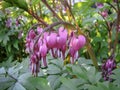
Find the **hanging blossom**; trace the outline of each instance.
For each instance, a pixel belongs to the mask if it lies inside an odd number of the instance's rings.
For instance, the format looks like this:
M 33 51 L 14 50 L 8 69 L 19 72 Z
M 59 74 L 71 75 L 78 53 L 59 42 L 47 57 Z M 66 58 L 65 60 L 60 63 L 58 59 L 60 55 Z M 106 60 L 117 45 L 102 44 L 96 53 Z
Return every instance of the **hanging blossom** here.
M 104 80 L 108 81 L 112 81 L 112 78 L 110 78 L 110 75 L 114 73 L 112 72 L 116 67 L 116 63 L 114 59 L 108 59 L 104 64 L 103 62 L 102 69 L 102 76 L 104 79 Z
M 97 8 L 103 8 L 104 4 L 102 3 L 96 3 Z
M 16 23 L 15 21 L 16 26 L 19 26 L 20 22 L 19 18 L 16 18 Z
M 23 30 L 20 30 L 18 33 L 18 39 L 21 39 L 22 38 L 24 33 L 23 34 Z
M 69 50 L 69 51 L 68 55 L 69 53 L 71 57 L 71 61 L 72 65 L 74 63 L 76 59 L 78 59 L 79 56 L 78 51 L 84 46 L 86 42 L 86 38 L 82 35 L 76 36 L 75 33 L 71 32 L 71 35 L 69 36 L 67 31 L 64 27 L 60 27 L 58 30 L 58 32 L 52 31 L 48 32 L 44 32 L 39 39 L 38 39 L 38 35 L 39 35 L 43 32 L 43 28 L 39 27 L 37 27 L 36 33 L 34 30 L 30 30 L 28 33 L 27 37 L 26 38 L 26 52 L 29 53 L 30 57 L 30 66 L 32 73 L 32 74 L 36 76 L 39 71 L 39 68 L 42 67 L 47 67 L 47 61 L 46 57 L 48 53 L 50 53 L 52 57 L 57 58 L 58 58 L 58 57 L 63 59 L 64 60 L 66 56 L 65 55 L 66 51 Z M 38 40 L 37 42 L 36 43 L 37 38 Z
M 114 3 L 120 2 L 117 0 L 113 0 Z
M 106 18 L 108 16 L 108 12 L 109 11 L 105 10 L 100 13 L 102 17 Z
M 71 60 L 72 65 L 73 64 L 75 60 L 79 57 L 78 50 L 80 49 L 85 45 L 86 41 L 85 37 L 83 35 L 75 36 L 77 35 L 73 36 L 72 35 L 69 46 L 70 50 L 70 52 L 69 52 L 72 59 Z
M 12 24 L 11 18 L 8 18 L 5 22 L 7 28 L 9 28 L 13 25 Z

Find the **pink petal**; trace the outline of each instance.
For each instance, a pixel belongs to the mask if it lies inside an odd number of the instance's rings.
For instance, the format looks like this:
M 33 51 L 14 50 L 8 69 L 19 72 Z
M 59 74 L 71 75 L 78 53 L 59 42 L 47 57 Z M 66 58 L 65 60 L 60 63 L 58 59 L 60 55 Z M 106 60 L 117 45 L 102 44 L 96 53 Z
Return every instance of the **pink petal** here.
M 37 33 L 40 34 L 43 32 L 43 28 L 42 28 L 38 26 L 37 29 Z

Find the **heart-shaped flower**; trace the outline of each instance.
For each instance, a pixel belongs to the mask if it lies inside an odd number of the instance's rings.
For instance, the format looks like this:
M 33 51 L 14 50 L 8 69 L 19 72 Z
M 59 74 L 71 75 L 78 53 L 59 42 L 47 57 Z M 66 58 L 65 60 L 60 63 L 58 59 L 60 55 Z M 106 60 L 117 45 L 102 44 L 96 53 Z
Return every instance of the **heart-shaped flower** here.
M 57 41 L 57 34 L 52 32 L 51 31 L 50 35 L 48 35 L 46 39 L 48 48 L 51 49 L 56 47 Z

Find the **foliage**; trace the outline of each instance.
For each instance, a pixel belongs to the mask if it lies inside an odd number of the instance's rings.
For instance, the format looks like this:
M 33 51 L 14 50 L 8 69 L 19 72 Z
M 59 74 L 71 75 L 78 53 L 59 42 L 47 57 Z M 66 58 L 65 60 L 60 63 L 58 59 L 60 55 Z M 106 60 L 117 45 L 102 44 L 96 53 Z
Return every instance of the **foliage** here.
M 0 90 L 120 90 L 120 43 L 120 1 L 118 0 L 77 0 L 2 0 L 0 3 Z M 48 65 L 45 68 L 41 63 L 41 67 L 38 67 L 40 71 L 37 77 L 35 77 L 30 73 L 31 67 L 29 67 L 31 58 L 26 54 L 25 47 L 25 42 L 26 44 L 25 38 L 31 29 L 36 31 L 36 27 L 42 27 L 46 31 L 50 32 L 52 31 L 57 32 L 58 28 L 62 26 L 66 28 L 70 37 L 70 33 L 73 32 L 77 35 L 81 35 L 85 36 L 86 40 L 86 44 L 84 48 L 82 48 L 79 52 L 80 57 L 76 60 L 74 64 L 70 64 L 70 58 L 68 46 L 65 55 L 65 59 L 51 57 L 47 52 L 47 61 Z M 102 71 L 101 67 L 105 62 L 112 58 L 116 61 L 116 66 L 109 76 L 113 79 L 110 81 L 105 81 L 102 76 Z M 111 64 L 108 63 L 108 66 L 111 67 Z M 35 39 L 39 37 L 38 35 Z M 106 69 L 109 71 L 109 68 Z
M 0 69 L 0 90 L 34 90 L 38 89 L 36 90 L 42 90 L 40 89 L 45 90 L 51 90 L 51 88 L 47 85 L 48 83 L 46 79 L 41 77 L 33 77 L 29 71 L 28 62 L 28 58 L 24 59 L 22 63 L 17 63 L 17 64 L 12 66 L 8 68 L 2 67 Z
M 38 77 L 33 77 L 29 71 L 28 58 L 24 59 L 22 63 L 16 63 L 16 65 L 14 65 L 8 68 L 4 67 L 1 67 L 0 70 L 0 90 L 38 90 L 76 90 L 95 90 L 93 89 L 100 90 L 113 90 L 111 89 L 119 90 L 120 88 L 119 81 L 119 74 L 120 70 L 118 69 L 114 70 L 114 75 L 111 75 L 111 77 L 115 80 L 112 82 L 104 81 L 101 76 L 101 72 L 95 69 L 96 68 L 92 66 L 92 64 L 91 60 L 83 58 L 79 58 L 76 64 L 72 65 L 70 64 L 64 65 L 63 61 L 59 59 L 50 60 L 53 58 L 49 57 L 50 62 L 46 71 L 45 68 L 41 69 L 41 71 L 38 75 Z

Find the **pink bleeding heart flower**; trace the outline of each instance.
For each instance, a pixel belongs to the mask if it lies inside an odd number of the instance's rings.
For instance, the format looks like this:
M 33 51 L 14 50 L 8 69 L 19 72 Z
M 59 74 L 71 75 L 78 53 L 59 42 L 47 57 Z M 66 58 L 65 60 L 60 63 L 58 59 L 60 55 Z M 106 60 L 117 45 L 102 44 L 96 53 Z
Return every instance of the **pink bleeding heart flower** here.
M 41 59 L 41 57 L 39 53 L 39 47 L 37 42 L 36 45 L 35 43 L 33 48 L 35 49 L 33 49 L 35 54 L 36 54 L 37 58 L 40 59 Z
M 39 47 L 42 45 L 42 38 L 39 38 L 37 43 Z
M 103 3 L 96 3 L 97 8 L 103 8 L 104 4 L 103 6 Z
M 73 48 L 71 47 L 69 51 L 71 58 L 72 58 L 71 61 L 72 65 L 74 62 L 76 56 L 77 58 L 77 51 Z
M 18 39 L 21 39 L 23 36 L 23 31 L 21 29 L 18 34 Z
M 4 22 L 6 23 L 6 27 L 9 28 L 13 25 L 12 24 L 11 18 L 9 18 Z
M 32 41 L 28 42 L 26 44 L 26 51 L 27 53 L 31 53 L 33 49 L 34 45 L 34 42 Z
M 32 40 L 29 45 L 29 48 L 32 53 L 34 46 L 34 42 Z
M 58 34 L 57 43 L 58 44 L 60 48 L 66 44 L 67 38 L 67 30 L 66 30 L 62 27 L 60 27 L 59 30 Z
M 79 47 L 77 47 L 78 42 L 78 38 L 74 37 L 72 37 L 69 45 L 70 50 L 69 51 L 70 55 L 72 58 L 71 62 L 73 65 L 75 57 Z
M 46 41 L 47 39 L 47 44 L 48 48 L 50 48 L 51 49 L 56 47 L 57 41 L 57 34 L 55 33 L 49 33 L 51 34 L 47 36 Z
M 120 32 L 120 24 L 118 27 L 118 32 Z M 117 28 L 116 29 L 117 31 Z
M 30 40 L 29 35 L 27 35 L 26 39 L 26 43 L 30 43 L 31 39 Z
M 57 39 L 57 43 L 56 48 L 57 46 L 57 52 L 56 50 L 57 55 L 55 55 L 61 57 L 61 55 L 62 55 L 63 61 L 65 58 L 65 53 L 66 49 L 67 35 L 67 30 L 62 27 L 60 27 L 58 32 Z M 61 54 L 59 53 L 63 53 Z
M 43 32 L 43 28 L 42 28 L 38 26 L 37 29 L 37 33 L 40 34 Z
M 32 54 L 30 58 L 30 62 L 32 74 L 35 76 L 36 76 L 39 71 L 39 65 L 40 67 L 39 62 L 37 59 L 37 58 L 35 54 Z
M 104 10 L 106 11 L 102 11 L 101 14 L 103 17 L 107 17 L 108 15 L 108 11 Z
M 29 46 L 29 44 L 27 43 L 25 44 L 26 48 L 25 51 L 28 53 L 30 53 Z
M 81 48 L 86 44 L 86 40 L 85 36 L 81 35 L 78 36 L 79 42 L 78 47 Z
M 46 67 L 47 66 L 46 57 L 48 49 L 47 48 L 45 40 L 43 40 L 43 42 L 41 46 L 40 47 L 40 51 L 39 49 L 41 57 L 43 62 L 44 67 Z
M 16 25 L 17 27 L 20 23 L 19 18 L 16 18 Z
M 61 49 L 62 55 L 63 61 L 65 58 L 65 54 L 67 46 L 65 44 L 64 47 L 63 45 Z
M 43 35 L 44 40 L 47 42 L 47 38 L 49 35 L 49 33 L 48 32 L 44 32 Z
M 83 35 L 79 35 L 78 37 L 73 36 L 71 39 L 69 46 L 70 50 L 69 52 L 72 58 L 71 63 L 74 63 L 74 59 L 78 58 L 78 50 L 84 46 L 86 42 L 86 41 L 85 37 Z
M 36 36 L 35 31 L 34 30 L 30 30 L 28 35 L 30 39 L 34 39 Z
M 26 48 L 26 52 L 29 53 L 30 53 L 30 44 L 31 40 L 27 34 L 26 41 L 26 45 L 25 43 Z

